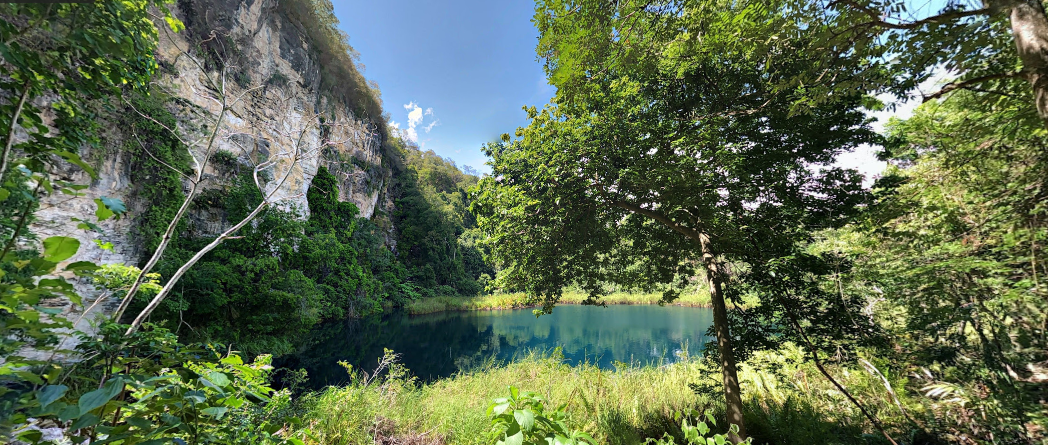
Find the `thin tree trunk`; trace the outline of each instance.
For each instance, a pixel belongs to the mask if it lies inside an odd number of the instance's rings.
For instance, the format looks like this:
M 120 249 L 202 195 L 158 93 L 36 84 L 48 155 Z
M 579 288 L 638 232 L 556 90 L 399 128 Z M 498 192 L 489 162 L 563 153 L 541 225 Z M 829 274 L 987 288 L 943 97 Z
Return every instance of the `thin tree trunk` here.
M 709 237 L 705 234 L 700 234 L 700 244 L 702 249 L 703 259 L 710 291 L 714 315 L 714 329 L 717 336 L 718 350 L 720 357 L 726 405 L 726 414 L 729 423 L 737 425 L 739 429 L 737 435 L 732 434 L 729 438 L 736 443 L 742 442 L 746 437 L 743 416 L 743 406 L 735 358 L 728 325 L 727 311 L 723 293 L 723 277 L 720 272 L 716 258 L 711 249 Z
M 146 276 L 159 261 L 175 234 L 175 230 L 195 198 L 204 178 L 204 170 L 213 152 L 216 138 L 227 110 L 225 103 L 217 117 L 214 128 L 209 137 L 207 148 L 202 161 L 196 165 L 197 172 L 189 193 L 167 227 L 158 246 L 149 260 L 141 269 L 138 275 L 125 295 L 113 316 L 113 321 L 118 322 L 130 304 L 144 282 Z M 185 147 L 190 151 L 190 147 Z
M 247 216 L 237 224 L 228 229 L 217 237 L 210 243 L 199 251 L 188 261 L 178 269 L 160 291 L 137 316 L 128 329 L 125 334 L 129 336 L 137 330 L 141 325 L 170 293 L 181 277 L 205 255 L 217 247 L 225 240 L 229 238 L 244 226 L 255 218 L 261 211 L 267 207 L 269 201 L 263 201 Z
M 10 153 L 13 146 L 17 123 L 29 95 L 31 83 L 27 79 L 24 84 L 23 90 L 13 116 L 11 118 L 9 130 L 6 140 L 5 146 L 2 153 L 0 163 L 0 178 L 7 171 Z
M 1033 91 L 1036 108 L 1041 119 L 1048 127 L 1048 18 L 1040 0 L 1006 0 L 1002 2 L 1002 6 L 1010 9 L 1010 23 L 1018 54 Z

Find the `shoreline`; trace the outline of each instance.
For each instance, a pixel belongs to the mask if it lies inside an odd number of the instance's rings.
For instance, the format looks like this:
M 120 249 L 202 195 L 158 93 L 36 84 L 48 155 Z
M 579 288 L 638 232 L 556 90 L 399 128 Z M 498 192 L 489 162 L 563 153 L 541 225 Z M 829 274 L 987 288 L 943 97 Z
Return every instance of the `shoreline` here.
M 538 307 L 541 305 L 525 303 L 525 294 L 516 293 L 512 294 L 492 294 L 473 297 L 436 297 L 414 301 L 403 308 L 411 315 L 418 315 L 449 311 L 487 311 L 525 309 Z M 657 304 L 662 297 L 662 293 L 631 293 L 620 292 L 607 295 L 602 299 L 605 305 L 648 305 Z M 667 306 L 710 308 L 711 304 L 708 294 L 704 293 L 681 294 L 674 302 L 665 304 Z M 557 305 L 579 305 L 585 300 L 586 294 L 578 292 L 565 292 Z

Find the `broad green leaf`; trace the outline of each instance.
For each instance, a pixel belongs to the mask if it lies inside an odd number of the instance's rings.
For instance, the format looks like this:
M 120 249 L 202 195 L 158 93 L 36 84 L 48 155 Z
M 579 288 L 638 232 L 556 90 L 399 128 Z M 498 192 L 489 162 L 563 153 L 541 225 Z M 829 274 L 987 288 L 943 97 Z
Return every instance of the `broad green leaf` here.
M 68 429 L 71 431 L 75 431 L 79 429 L 89 427 L 97 424 L 100 419 L 99 416 L 93 413 L 88 413 L 83 415 L 77 419 L 72 423 Z
M 85 394 L 79 399 L 78 406 L 81 413 L 86 413 L 104 405 L 123 391 L 124 383 L 120 377 L 115 377 L 106 382 L 103 387 Z
M 521 427 L 522 431 L 529 432 L 534 428 L 535 422 L 535 418 L 534 413 L 530 410 L 524 409 L 526 410 L 518 410 L 514 411 L 514 417 L 517 422 Z
M 118 198 L 102 196 L 100 199 L 103 204 L 109 209 L 113 212 L 118 215 L 125 213 L 127 212 L 126 206 L 123 201 Z
M 494 405 L 492 410 L 495 415 L 500 415 L 504 413 L 510 407 L 510 403 L 506 402 L 507 403 L 503 403 L 495 405 Z
M 34 429 L 29 429 L 23 431 L 19 433 L 17 437 L 20 441 L 28 443 L 39 443 L 42 438 L 42 431 Z
M 210 371 L 208 375 L 209 380 L 219 387 L 225 387 L 229 385 L 230 381 L 228 377 L 223 373 L 215 371 Z
M 69 162 L 79 166 L 93 178 L 97 178 L 97 174 L 93 167 L 83 161 L 80 156 L 74 153 L 66 151 L 56 151 L 55 154 L 61 157 Z
M 79 262 L 70 263 L 64 267 L 65 270 L 74 271 L 91 271 L 98 270 L 99 266 L 93 262 L 87 261 L 77 261 Z
M 221 419 L 224 415 L 230 409 L 226 407 L 209 407 L 200 411 L 205 414 L 213 417 L 217 419 Z
M 65 260 L 76 254 L 80 246 L 80 241 L 75 238 L 60 236 L 46 238 L 43 242 L 44 248 L 44 259 L 48 261 L 57 263 Z
M 74 405 L 70 405 L 60 411 L 58 415 L 58 419 L 63 422 L 65 422 L 73 419 L 79 417 L 81 412 L 77 406 Z
M 142 417 L 131 417 L 126 419 L 126 422 L 131 425 L 142 430 L 149 430 L 152 428 L 152 424 L 149 420 Z
M 105 205 L 101 199 L 95 199 L 94 201 L 96 204 L 96 209 L 95 214 L 98 221 L 103 221 L 107 220 L 115 215 L 115 213 Z
M 36 393 L 36 397 L 42 408 L 45 408 L 55 401 L 62 397 L 69 388 L 64 385 L 47 385 Z
M 523 445 L 524 441 L 524 435 L 522 431 L 518 431 L 517 433 L 510 436 L 507 436 L 504 442 L 507 445 Z

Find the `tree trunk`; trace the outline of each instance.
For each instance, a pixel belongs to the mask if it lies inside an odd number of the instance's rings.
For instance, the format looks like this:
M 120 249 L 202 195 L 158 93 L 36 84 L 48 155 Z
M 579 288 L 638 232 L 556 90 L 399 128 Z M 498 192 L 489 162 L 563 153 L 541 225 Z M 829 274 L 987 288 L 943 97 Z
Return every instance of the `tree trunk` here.
M 1023 70 L 1032 87 L 1036 108 L 1041 119 L 1048 127 L 1048 18 L 1040 0 L 1004 0 L 1003 6 L 1010 9 L 1010 23 L 1018 54 L 1023 66 Z
M 730 439 L 736 443 L 742 442 L 746 437 L 743 416 L 743 406 L 735 359 L 728 324 L 728 319 L 722 284 L 724 278 L 721 274 L 716 258 L 711 249 L 709 237 L 705 234 L 700 234 L 700 244 L 702 249 L 703 259 L 710 291 L 714 315 L 714 329 L 716 334 L 723 378 L 727 419 L 729 423 L 737 425 L 739 429 L 737 435 L 731 435 Z

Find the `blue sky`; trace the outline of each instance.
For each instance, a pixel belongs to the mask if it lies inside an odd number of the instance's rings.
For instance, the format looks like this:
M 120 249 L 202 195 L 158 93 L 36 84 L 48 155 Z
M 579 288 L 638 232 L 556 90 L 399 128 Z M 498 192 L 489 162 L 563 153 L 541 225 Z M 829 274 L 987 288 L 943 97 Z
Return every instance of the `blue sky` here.
M 467 165 L 488 173 L 480 146 L 528 123 L 521 106 L 546 104 L 555 91 L 547 82 L 535 52 L 537 32 L 532 23 L 534 0 L 395 0 L 361 1 L 333 0 L 335 12 L 365 68 L 365 76 L 379 84 L 385 109 L 399 128 L 414 137 L 422 148 L 454 160 L 460 167 Z M 836 165 L 857 169 L 871 179 L 885 168 L 885 163 L 875 160 L 875 147 L 860 147 L 855 152 L 842 155 Z M 941 9 L 945 0 L 913 0 L 910 11 L 918 17 Z M 892 116 L 907 117 L 916 105 L 913 101 L 892 112 L 872 113 L 883 122 Z
M 521 106 L 546 104 L 555 91 L 546 81 L 542 68 L 535 55 L 537 32 L 531 22 L 534 0 L 463 0 L 449 1 L 415 0 L 346 1 L 334 0 L 335 12 L 365 68 L 364 76 L 380 85 L 385 110 L 403 131 L 413 128 L 418 144 L 458 163 L 486 171 L 481 145 L 526 124 L 526 116 Z

